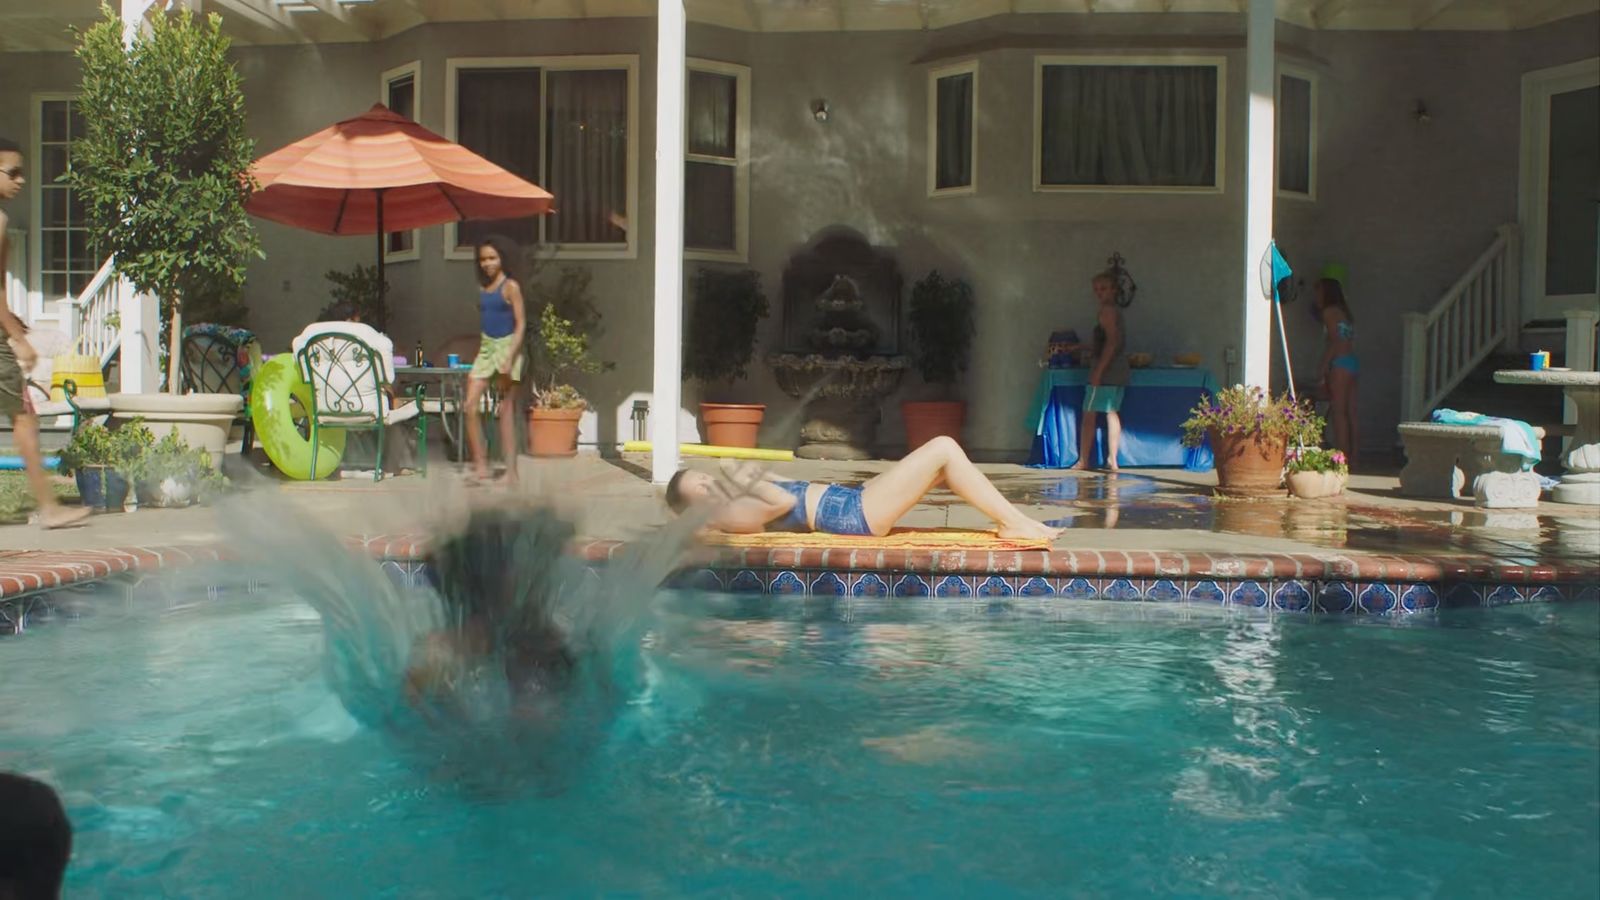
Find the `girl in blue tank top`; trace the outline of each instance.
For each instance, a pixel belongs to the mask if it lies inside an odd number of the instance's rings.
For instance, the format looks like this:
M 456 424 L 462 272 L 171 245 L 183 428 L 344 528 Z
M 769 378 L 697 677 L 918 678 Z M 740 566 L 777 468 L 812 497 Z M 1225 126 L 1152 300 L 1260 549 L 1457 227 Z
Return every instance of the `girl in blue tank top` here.
M 519 284 L 508 272 L 509 248 L 500 238 L 489 238 L 475 247 L 480 287 L 478 295 L 481 342 L 469 376 L 466 397 L 468 443 L 473 466 L 473 480 L 486 481 L 491 476 L 482 424 L 476 413 L 491 385 L 498 391 L 499 402 L 496 406 L 502 449 L 506 463 L 504 479 L 513 484 L 517 481 L 515 440 L 518 391 L 523 366 L 522 349 L 526 325 L 523 299 Z

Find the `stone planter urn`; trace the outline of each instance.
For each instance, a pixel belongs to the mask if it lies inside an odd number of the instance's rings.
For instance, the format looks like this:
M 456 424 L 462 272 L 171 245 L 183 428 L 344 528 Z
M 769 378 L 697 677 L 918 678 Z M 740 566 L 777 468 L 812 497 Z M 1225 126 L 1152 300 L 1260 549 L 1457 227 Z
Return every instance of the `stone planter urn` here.
M 1214 452 L 1219 492 L 1225 496 L 1242 497 L 1263 497 L 1282 496 L 1283 472 L 1286 456 L 1286 444 L 1280 439 L 1266 438 L 1257 434 L 1224 434 L 1214 430 L 1208 430 L 1209 439 Z
M 828 357 L 817 354 L 777 354 L 767 359 L 778 384 L 789 396 L 807 401 L 796 454 L 800 458 L 853 460 L 873 458 L 882 400 L 896 389 L 908 365 L 906 358 L 884 356 L 861 359 L 845 357 Z
M 205 449 L 210 455 L 213 468 L 220 472 L 223 453 L 232 424 L 242 408 L 243 398 L 237 394 L 195 393 L 180 395 L 162 393 L 148 394 L 117 393 L 109 396 L 112 420 L 118 423 L 141 417 L 158 440 L 176 427 L 181 439 L 192 448 Z
M 1314 499 L 1337 496 L 1343 493 L 1348 477 L 1346 473 L 1331 471 L 1321 472 L 1311 471 L 1289 472 L 1286 479 L 1291 495 L 1304 499 Z

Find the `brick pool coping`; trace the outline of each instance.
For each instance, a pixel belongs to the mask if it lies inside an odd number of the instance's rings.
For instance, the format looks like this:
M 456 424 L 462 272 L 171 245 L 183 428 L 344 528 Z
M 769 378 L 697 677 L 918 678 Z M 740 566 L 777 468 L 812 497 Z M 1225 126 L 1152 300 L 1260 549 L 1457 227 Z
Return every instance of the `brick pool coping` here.
M 1329 582 L 1446 585 L 1457 583 L 1532 584 L 1576 583 L 1579 587 L 1600 582 L 1600 564 L 1506 560 L 1483 556 L 1405 558 L 1365 554 L 1240 554 L 1130 550 L 932 550 L 815 548 L 798 543 L 792 547 L 768 548 L 699 547 L 690 553 L 679 575 L 690 578 L 706 572 L 721 586 L 721 573 L 738 578 L 748 571 L 775 593 L 785 592 L 754 573 L 841 573 L 851 576 L 992 576 L 1008 582 L 1026 581 L 1046 584 L 1079 578 L 1197 581 Z M 0 601 L 118 575 L 227 559 L 226 549 L 218 545 L 181 545 L 62 551 L 0 551 Z M 379 559 L 411 563 L 426 558 L 427 536 L 418 534 L 346 537 L 345 544 Z M 574 544 L 574 552 L 593 563 L 605 563 L 626 546 L 620 541 L 594 540 Z

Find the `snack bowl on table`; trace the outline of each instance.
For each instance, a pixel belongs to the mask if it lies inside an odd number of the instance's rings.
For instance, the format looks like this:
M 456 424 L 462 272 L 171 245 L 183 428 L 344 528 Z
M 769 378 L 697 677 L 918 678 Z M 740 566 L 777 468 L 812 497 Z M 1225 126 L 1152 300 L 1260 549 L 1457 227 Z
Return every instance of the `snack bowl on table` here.
M 1153 354 L 1146 352 L 1137 352 L 1128 354 L 1127 358 L 1129 365 L 1133 368 L 1144 368 L 1148 366 L 1152 363 L 1154 358 Z
M 1201 363 L 1203 358 L 1200 354 L 1194 353 L 1182 353 L 1174 355 L 1174 364 L 1178 366 L 1187 367 L 1192 367 L 1197 366 Z

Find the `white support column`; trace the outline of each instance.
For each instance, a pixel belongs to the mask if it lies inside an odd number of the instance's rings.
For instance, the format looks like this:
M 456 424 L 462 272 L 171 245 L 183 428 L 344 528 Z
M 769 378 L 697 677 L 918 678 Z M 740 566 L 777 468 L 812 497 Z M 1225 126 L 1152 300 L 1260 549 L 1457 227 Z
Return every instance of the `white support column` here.
M 681 341 L 683 276 L 684 156 L 684 116 L 686 68 L 686 17 L 683 0 L 660 0 L 658 18 L 656 105 L 653 388 L 651 401 L 652 481 L 662 485 L 674 475 L 679 465 L 678 411 L 681 399 Z
M 137 292 L 128 280 L 119 278 L 118 288 L 121 341 L 119 353 L 120 389 L 122 393 L 139 394 L 159 392 L 161 384 L 158 341 L 160 332 L 158 317 L 159 305 L 155 297 Z
M 123 24 L 123 42 L 125 46 L 131 47 L 136 36 L 144 27 L 145 17 L 151 8 L 157 5 L 158 0 L 120 0 L 120 18 Z
M 1275 107 L 1274 72 L 1276 18 L 1274 0 L 1249 0 L 1247 30 L 1247 96 L 1246 231 L 1244 244 L 1242 384 L 1269 387 L 1272 334 L 1270 301 L 1262 296 L 1258 268 L 1273 236 L 1273 217 L 1275 165 L 1274 128 Z

